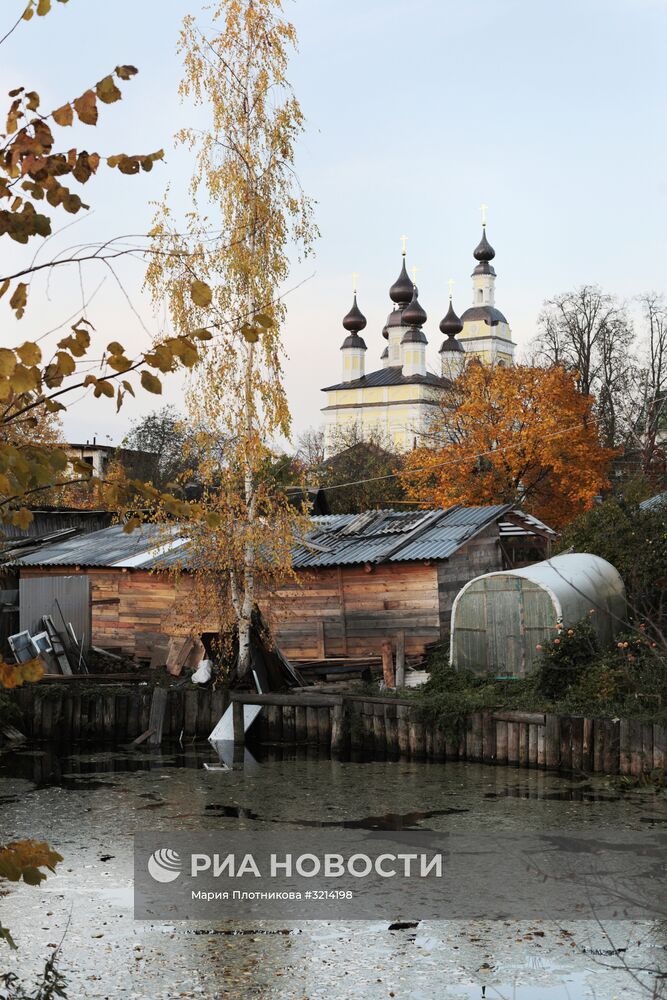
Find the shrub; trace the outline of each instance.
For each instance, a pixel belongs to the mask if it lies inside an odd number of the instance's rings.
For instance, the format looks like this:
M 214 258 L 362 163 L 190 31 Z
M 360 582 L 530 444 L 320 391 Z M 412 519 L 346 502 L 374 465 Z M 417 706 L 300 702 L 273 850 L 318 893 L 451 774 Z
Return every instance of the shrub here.
M 556 626 L 557 634 L 552 640 L 538 647 L 541 651 L 541 657 L 534 674 L 535 689 L 537 694 L 546 698 L 550 701 L 556 701 L 563 697 L 570 688 L 578 683 L 589 669 L 599 652 L 599 645 L 595 629 L 590 616 L 565 629 L 560 623 Z

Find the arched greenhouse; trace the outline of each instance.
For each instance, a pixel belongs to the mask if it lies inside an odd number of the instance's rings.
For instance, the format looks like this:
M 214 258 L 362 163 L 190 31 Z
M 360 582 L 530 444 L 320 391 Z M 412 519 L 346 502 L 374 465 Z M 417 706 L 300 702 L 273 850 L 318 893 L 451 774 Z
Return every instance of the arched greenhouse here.
M 559 621 L 567 628 L 593 612 L 592 617 L 602 645 L 608 644 L 623 625 L 626 612 L 625 587 L 617 570 L 602 558 L 584 552 L 560 555 L 525 568 L 487 574 L 473 579 L 458 594 L 453 605 L 451 623 L 451 662 L 454 667 L 501 677 L 521 677 L 529 673 L 539 656 L 535 646 L 555 636 L 555 627 Z

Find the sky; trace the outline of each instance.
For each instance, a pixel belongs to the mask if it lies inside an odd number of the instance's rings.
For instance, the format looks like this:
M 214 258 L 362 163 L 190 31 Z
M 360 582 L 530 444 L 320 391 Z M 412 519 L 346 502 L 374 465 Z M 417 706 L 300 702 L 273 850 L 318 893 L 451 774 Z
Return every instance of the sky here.
M 630 302 L 644 290 L 664 290 L 667 135 L 665 127 L 667 4 L 659 0 L 375 0 L 285 0 L 285 11 L 296 27 L 300 43 L 288 73 L 308 121 L 298 152 L 297 169 L 304 190 L 315 199 L 319 237 L 314 258 L 293 265 L 285 329 L 286 379 L 295 435 L 320 423 L 321 387 L 339 379 L 342 318 L 351 304 L 352 272 L 359 272 L 359 304 L 366 316 L 367 370 L 380 368 L 381 330 L 391 305 L 387 291 L 400 270 L 401 234 L 408 234 L 408 266 L 416 266 L 421 302 L 427 312 L 428 366 L 436 371 L 441 336 L 436 326 L 447 309 L 447 279 L 454 278 L 454 303 L 459 313 L 471 303 L 472 251 L 480 236 L 480 204 L 488 204 L 488 236 L 496 250 L 497 304 L 508 319 L 520 349 L 530 343 L 544 299 L 584 283 L 594 283 Z M 176 94 L 182 69 L 175 47 L 183 15 L 202 11 L 194 0 L 70 0 L 42 18 L 22 23 L 1 48 L 0 93 L 21 84 L 38 91 L 49 108 L 76 96 L 122 62 L 138 66 L 140 75 L 123 86 L 123 102 L 103 107 L 98 128 L 72 128 L 70 144 L 107 154 L 165 150 L 166 158 L 151 173 L 129 178 L 105 169 L 81 192 L 92 207 L 86 216 L 62 217 L 58 225 L 75 222 L 39 250 L 41 261 L 71 245 L 149 231 L 154 208 L 169 184 L 170 202 L 178 213 L 187 207 L 187 185 L 193 166 L 188 154 L 174 148 L 173 134 L 193 116 Z M 136 353 L 165 322 L 142 290 L 142 264 L 125 259 L 112 272 L 102 263 L 62 269 L 33 281 L 27 315 L 18 324 L 2 302 L 0 342 L 8 347 L 74 321 L 84 308 L 100 347 L 117 338 Z M 114 404 L 81 397 L 65 417 L 68 439 L 119 443 L 132 421 L 166 401 L 182 407 L 183 379 L 169 378 L 162 398 L 143 394 L 116 414 Z M 36 250 L 0 242 L 0 274 L 14 270 Z M 2 0 L 0 37 L 20 13 L 26 0 Z

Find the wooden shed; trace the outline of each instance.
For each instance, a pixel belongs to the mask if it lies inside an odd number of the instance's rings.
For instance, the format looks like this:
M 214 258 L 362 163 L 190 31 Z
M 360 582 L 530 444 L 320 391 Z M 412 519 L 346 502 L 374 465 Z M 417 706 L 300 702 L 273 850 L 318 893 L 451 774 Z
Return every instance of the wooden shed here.
M 261 603 L 276 641 L 292 660 L 326 657 L 379 655 L 382 641 L 404 632 L 406 653 L 419 656 L 429 644 L 447 639 L 453 600 L 464 584 L 478 575 L 508 566 L 508 550 L 520 539 L 544 550 L 553 531 L 506 505 L 406 512 L 372 511 L 356 515 L 315 516 L 311 533 L 294 551 L 293 562 L 299 578 Z M 31 628 L 39 604 L 48 603 L 50 591 L 67 594 L 68 586 L 74 600 L 85 600 L 83 632 L 92 644 L 148 660 L 159 635 L 187 635 L 194 623 L 181 611 L 192 584 L 186 571 L 177 578 L 160 569 L 169 556 L 178 555 L 187 565 L 187 551 L 175 528 L 172 542 L 165 547 L 163 529 L 148 525 L 128 535 L 118 526 L 56 545 L 20 560 L 21 594 L 21 628 Z M 214 622 L 197 622 L 196 632 L 213 631 Z M 87 577 L 87 588 L 73 585 L 79 575 Z

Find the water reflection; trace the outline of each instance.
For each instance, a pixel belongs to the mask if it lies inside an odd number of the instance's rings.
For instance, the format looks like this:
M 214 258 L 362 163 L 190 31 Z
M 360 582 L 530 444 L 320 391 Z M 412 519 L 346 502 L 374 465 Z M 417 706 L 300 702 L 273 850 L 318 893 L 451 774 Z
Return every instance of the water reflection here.
M 408 1000 L 513 999 L 520 1000 L 562 1000 L 596 995 L 606 998 L 635 996 L 627 981 L 605 967 L 621 958 L 603 953 L 610 945 L 599 928 L 516 922 L 420 923 L 310 923 L 245 925 L 222 919 L 214 925 L 141 923 L 131 920 L 132 833 L 143 830 L 259 828 L 342 827 L 377 830 L 442 829 L 552 830 L 590 827 L 636 829 L 640 823 L 667 823 L 667 802 L 653 790 L 618 791 L 603 779 L 580 781 L 550 773 L 468 763 L 365 760 L 336 761 L 314 748 L 251 748 L 256 766 L 238 762 L 227 772 L 205 770 L 219 759 L 208 743 L 163 746 L 159 751 L 81 747 L 25 747 L 0 755 L 0 837 L 36 835 L 49 841 L 67 858 L 61 873 L 38 888 L 15 886 L 0 904 L 22 947 L 8 959 L 12 968 L 35 970 L 49 942 L 58 940 L 72 911 L 64 952 L 73 996 L 159 998 L 179 996 L 265 1000 L 382 1000 L 391 995 Z M 636 965 L 648 960 L 643 952 L 649 940 L 646 926 L 613 934 L 620 956 Z M 665 962 L 663 945 L 651 958 Z

